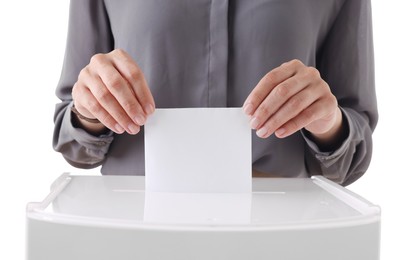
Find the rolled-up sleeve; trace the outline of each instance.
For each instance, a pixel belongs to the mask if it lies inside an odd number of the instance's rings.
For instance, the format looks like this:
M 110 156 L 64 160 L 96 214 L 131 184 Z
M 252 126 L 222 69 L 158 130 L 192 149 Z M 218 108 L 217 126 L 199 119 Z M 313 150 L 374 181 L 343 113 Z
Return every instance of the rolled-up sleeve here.
M 71 121 L 71 107 L 73 102 L 71 94 L 72 88 L 76 81 L 80 72 L 89 62 L 91 57 L 96 53 L 105 53 L 111 51 L 113 43 L 109 22 L 103 1 L 83 0 L 72 0 L 70 4 L 70 12 L 68 34 L 65 54 L 61 76 L 56 91 L 56 95 L 62 101 L 55 106 L 54 123 L 53 148 L 62 154 L 67 161 L 73 166 L 81 168 L 92 168 L 100 165 L 103 161 L 111 143 L 114 137 L 112 132 L 97 137 L 90 134 L 79 128 L 74 127 Z
M 320 48 L 317 58 L 317 66 L 323 79 L 329 84 L 332 91 L 336 97 L 349 130 L 347 137 L 337 150 L 328 152 L 320 150 L 318 146 L 304 134 L 305 140 L 307 144 L 306 165 L 310 174 L 321 174 L 340 184 L 345 185 L 352 183 L 365 173 L 369 165 L 372 154 L 372 134 L 378 120 L 378 115 L 374 81 L 374 64 L 371 7 L 370 1 L 366 0 L 357 1 L 347 0 L 343 5 L 325 41 Z

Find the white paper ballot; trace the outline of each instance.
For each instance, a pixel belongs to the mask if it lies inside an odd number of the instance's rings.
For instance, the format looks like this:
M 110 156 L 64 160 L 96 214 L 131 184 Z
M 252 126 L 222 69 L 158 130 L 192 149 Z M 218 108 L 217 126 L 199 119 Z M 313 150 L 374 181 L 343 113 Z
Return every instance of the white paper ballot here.
M 158 109 L 149 117 L 145 126 L 145 151 L 146 191 L 169 192 L 222 193 L 240 193 L 251 192 L 251 131 L 248 118 L 241 108 L 189 108 L 187 109 Z

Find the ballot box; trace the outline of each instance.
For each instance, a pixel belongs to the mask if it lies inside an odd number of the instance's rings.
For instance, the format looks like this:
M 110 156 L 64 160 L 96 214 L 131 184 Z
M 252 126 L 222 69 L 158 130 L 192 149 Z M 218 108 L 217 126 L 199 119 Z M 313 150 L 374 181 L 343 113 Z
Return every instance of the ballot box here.
M 322 177 L 302 178 L 254 178 L 252 184 L 252 193 L 178 193 L 146 192 L 144 177 L 138 176 L 78 176 L 63 174 L 52 185 L 49 195 L 41 202 L 35 202 L 27 204 L 26 219 L 26 252 L 28 260 L 46 260 L 51 259 L 68 260 L 157 259 L 189 259 L 267 259 L 290 260 L 306 259 L 319 260 L 379 260 L 380 244 L 380 208 L 354 193 Z

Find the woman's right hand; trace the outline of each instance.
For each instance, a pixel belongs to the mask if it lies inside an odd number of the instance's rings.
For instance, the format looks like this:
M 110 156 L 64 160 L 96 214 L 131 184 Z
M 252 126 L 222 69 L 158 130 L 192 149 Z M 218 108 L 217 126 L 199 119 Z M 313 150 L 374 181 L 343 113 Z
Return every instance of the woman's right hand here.
M 155 109 L 155 103 L 149 88 L 142 72 L 133 59 L 124 50 L 116 49 L 109 53 L 105 54 L 97 54 L 92 57 L 90 62 L 80 73 L 77 81 L 73 87 L 72 92 L 75 107 L 79 113 L 86 117 L 98 119 L 103 125 L 116 133 L 120 134 L 126 131 L 130 134 L 137 134 L 149 115 L 153 113 Z

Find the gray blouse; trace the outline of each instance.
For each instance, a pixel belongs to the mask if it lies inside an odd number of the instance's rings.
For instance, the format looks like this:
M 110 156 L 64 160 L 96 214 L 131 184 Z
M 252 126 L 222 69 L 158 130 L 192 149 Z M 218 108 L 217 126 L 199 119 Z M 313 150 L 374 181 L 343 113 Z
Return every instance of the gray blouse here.
M 136 135 L 110 133 L 96 137 L 72 125 L 70 108 L 72 104 L 71 91 L 81 69 L 87 65 L 94 54 L 105 53 L 120 47 L 131 55 L 143 71 L 158 108 L 203 107 L 240 107 L 253 88 L 267 72 L 289 60 L 298 59 L 307 65 L 316 67 L 337 98 L 349 128 L 348 136 L 337 149 L 329 152 L 323 151 L 301 131 L 283 139 L 278 139 L 274 135 L 266 139 L 258 138 L 253 131 L 252 144 L 253 169 L 263 173 L 285 177 L 304 177 L 321 174 L 338 183 L 346 185 L 356 180 L 367 170 L 372 155 L 372 133 L 378 119 L 374 80 L 374 72 L 371 17 L 371 5 L 369 0 L 157 0 L 72 0 L 70 6 L 69 25 L 65 57 L 60 80 L 55 93 L 61 101 L 56 106 L 54 119 L 55 123 L 53 146 L 73 167 L 90 168 L 102 165 L 101 174 L 144 175 L 144 137 L 142 131 Z

